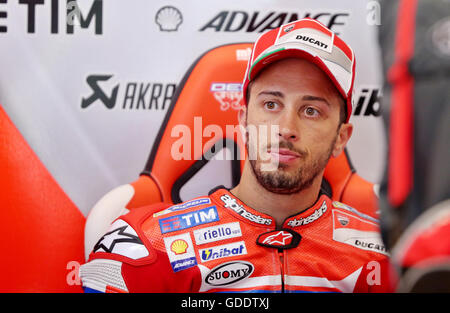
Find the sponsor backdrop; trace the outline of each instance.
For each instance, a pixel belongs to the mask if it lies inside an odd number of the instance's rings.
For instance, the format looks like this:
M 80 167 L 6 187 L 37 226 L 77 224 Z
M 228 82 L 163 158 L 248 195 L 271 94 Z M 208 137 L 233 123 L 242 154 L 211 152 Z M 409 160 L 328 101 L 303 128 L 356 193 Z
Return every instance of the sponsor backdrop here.
M 221 44 L 254 41 L 260 33 L 305 16 L 316 18 L 337 33 L 353 47 L 357 62 L 357 76 L 355 86 L 355 108 L 351 121 L 355 126 L 354 134 L 349 144 L 349 152 L 355 167 L 363 178 L 373 182 L 380 181 L 384 164 L 386 147 L 380 113 L 381 82 L 380 58 L 377 40 L 378 3 L 374 1 L 333 0 L 311 1 L 288 0 L 220 1 L 181 0 L 173 1 L 66 0 L 0 0 L 0 102 L 4 121 L 28 148 L 53 183 L 69 204 L 49 209 L 43 215 L 56 215 L 68 206 L 76 210 L 77 226 L 77 239 L 82 236 L 83 221 L 97 201 L 106 193 L 117 186 L 134 181 L 142 170 L 177 85 L 191 64 L 204 52 Z M 23 211 L 24 215 L 35 206 L 45 209 L 53 204 L 45 199 L 38 199 Z M 32 180 L 22 187 L 23 193 L 32 188 L 44 193 L 47 185 L 38 185 Z M 45 288 L 41 283 L 41 290 L 62 290 L 67 284 L 65 277 L 58 287 Z M 14 155 L 14 150 L 3 141 L 2 149 L 5 155 Z M 30 158 L 23 158 L 16 171 L 25 171 Z M 14 200 L 2 203 L 5 212 L 13 209 Z M 208 190 L 195 190 L 192 194 L 206 194 Z M 17 185 L 12 178 L 7 186 Z M 15 264 L 13 255 L 10 264 Z

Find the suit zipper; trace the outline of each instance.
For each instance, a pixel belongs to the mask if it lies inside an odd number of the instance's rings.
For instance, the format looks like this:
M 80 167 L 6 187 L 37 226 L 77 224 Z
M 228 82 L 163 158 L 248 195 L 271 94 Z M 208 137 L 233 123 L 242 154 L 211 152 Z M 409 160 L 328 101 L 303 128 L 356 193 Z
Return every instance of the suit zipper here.
M 284 293 L 285 293 L 284 278 L 284 260 L 283 253 L 284 253 L 282 249 L 278 249 L 278 255 L 280 262 L 281 280 L 282 284 L 282 288 L 281 292 Z

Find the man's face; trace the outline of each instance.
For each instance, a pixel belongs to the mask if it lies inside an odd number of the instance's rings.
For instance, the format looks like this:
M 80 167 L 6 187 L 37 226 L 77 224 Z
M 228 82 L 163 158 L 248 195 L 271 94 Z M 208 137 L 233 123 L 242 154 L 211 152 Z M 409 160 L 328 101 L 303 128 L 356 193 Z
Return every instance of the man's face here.
M 260 132 L 247 133 L 247 151 L 268 151 L 264 158 L 259 152 L 255 157 L 249 159 L 253 171 L 259 183 L 266 189 L 272 192 L 282 194 L 292 194 L 310 187 L 316 177 L 321 177 L 331 155 L 337 156 L 343 149 L 351 134 L 352 128 L 351 124 L 340 124 L 341 99 L 335 87 L 326 75 L 315 65 L 305 60 L 293 58 L 279 61 L 267 67 L 252 83 L 247 111 L 241 112 L 240 119 L 244 126 L 257 128 L 266 127 L 268 133 Z

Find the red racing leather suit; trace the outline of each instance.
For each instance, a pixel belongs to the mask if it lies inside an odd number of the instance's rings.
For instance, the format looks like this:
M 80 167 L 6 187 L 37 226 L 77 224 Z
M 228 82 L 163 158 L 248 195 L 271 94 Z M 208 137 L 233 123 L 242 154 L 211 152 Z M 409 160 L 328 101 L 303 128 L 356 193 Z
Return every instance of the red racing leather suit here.
M 332 199 L 321 193 L 315 204 L 302 212 L 285 219 L 282 228 L 276 228 L 273 218 L 248 207 L 225 188 L 218 188 L 206 197 L 202 197 L 176 205 L 159 205 L 135 209 L 115 221 L 108 232 L 98 242 L 90 255 L 89 262 L 81 266 L 80 273 L 84 290 L 106 292 L 312 292 L 390 292 L 388 256 L 379 234 L 378 221 Z

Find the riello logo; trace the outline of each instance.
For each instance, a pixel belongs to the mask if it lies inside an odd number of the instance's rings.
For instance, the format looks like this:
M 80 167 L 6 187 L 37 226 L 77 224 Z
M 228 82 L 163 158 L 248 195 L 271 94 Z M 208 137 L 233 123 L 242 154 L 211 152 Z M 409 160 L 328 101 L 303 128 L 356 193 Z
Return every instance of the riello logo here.
M 75 28 L 88 28 L 93 29 L 95 35 L 103 34 L 103 0 L 83 0 L 82 10 L 76 0 L 8 0 L 0 0 L 0 33 L 7 33 L 9 25 L 16 25 L 22 23 L 26 25 L 23 28 L 29 33 L 43 32 L 43 29 L 37 29 L 36 24 L 41 24 L 42 19 L 50 19 L 50 26 L 48 30 L 51 34 L 58 34 L 65 28 L 65 34 L 74 34 Z M 5 21 L 8 17 L 9 11 L 21 11 L 26 12 L 26 19 L 9 24 Z
M 114 81 L 113 75 L 105 74 L 93 74 L 86 77 L 86 83 L 90 90 L 86 94 L 81 100 L 81 109 L 87 109 L 93 106 L 102 105 L 108 109 L 113 109 L 118 107 L 124 110 L 164 110 L 170 103 L 175 92 L 176 84 L 170 83 L 148 82 L 134 82 L 118 83 Z M 113 87 L 104 87 L 109 84 L 113 84 Z
M 343 26 L 347 23 L 350 13 L 346 12 L 306 12 L 302 13 L 296 12 L 274 12 L 276 11 L 265 12 L 253 11 L 255 12 L 237 11 L 222 11 L 217 14 L 198 30 L 202 31 L 229 32 L 262 32 L 279 27 L 284 24 L 306 17 L 313 18 L 321 22 L 337 34 L 339 36 L 339 26 Z

